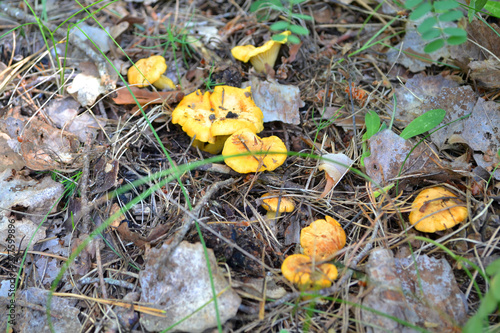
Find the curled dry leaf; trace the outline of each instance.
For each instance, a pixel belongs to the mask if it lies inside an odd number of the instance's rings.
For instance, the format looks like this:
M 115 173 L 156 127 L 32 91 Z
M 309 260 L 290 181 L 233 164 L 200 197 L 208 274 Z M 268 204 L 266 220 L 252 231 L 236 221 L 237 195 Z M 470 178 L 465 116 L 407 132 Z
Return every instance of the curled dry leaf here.
M 348 171 L 354 162 L 349 157 L 342 153 L 333 153 L 329 154 L 322 155 L 322 162 L 318 168 L 320 170 L 325 171 L 325 175 L 327 183 L 323 192 L 320 196 L 322 198 L 326 196 L 340 181 Z
M 160 104 L 164 103 L 169 104 L 174 104 L 179 102 L 184 98 L 184 93 L 180 91 L 172 91 L 164 92 L 158 91 L 154 92 L 146 89 L 141 89 L 132 85 L 130 88 L 131 92 L 125 87 L 120 88 L 116 90 L 116 96 L 112 98 L 115 103 L 120 105 L 124 105 L 137 104 L 133 97 L 134 95 L 140 105 L 151 104 Z
M 34 118 L 25 128 L 21 140 L 21 152 L 27 167 L 33 170 L 41 171 L 58 169 L 59 170 L 68 169 L 68 166 L 74 169 L 81 168 L 77 159 L 77 155 L 80 142 L 75 135 L 63 130 L 60 130 Z

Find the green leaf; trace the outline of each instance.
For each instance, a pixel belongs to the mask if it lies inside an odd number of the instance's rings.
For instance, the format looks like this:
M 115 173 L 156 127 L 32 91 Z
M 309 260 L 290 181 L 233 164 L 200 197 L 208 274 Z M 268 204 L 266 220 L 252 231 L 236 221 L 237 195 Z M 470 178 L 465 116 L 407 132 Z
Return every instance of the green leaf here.
M 496 274 L 491 280 L 490 286 L 490 290 L 489 290 L 493 295 L 497 302 L 497 303 L 500 302 L 500 274 Z
M 425 40 L 433 40 L 441 35 L 440 31 L 436 29 L 433 29 L 426 32 L 427 33 L 422 34 L 422 39 Z
M 488 265 L 485 271 L 487 275 L 492 276 L 498 274 L 500 274 L 500 258 L 498 259 L 497 259 Z
M 491 292 L 488 292 L 484 297 L 481 302 L 481 304 L 478 309 L 477 311 L 477 315 L 483 318 L 485 318 L 494 311 L 495 311 L 498 306 L 498 301 L 496 300 Z
M 447 34 L 451 36 L 467 36 L 467 32 L 464 29 L 460 28 L 456 28 L 451 27 L 447 28 L 444 28 L 443 31 Z
M 307 35 L 309 34 L 309 30 L 301 26 L 295 25 L 291 25 L 290 27 L 289 25 L 289 30 L 293 33 L 299 35 Z
M 417 20 L 422 17 L 428 13 L 432 10 L 432 6 L 430 3 L 426 2 L 417 7 L 410 15 L 409 18 L 411 20 Z
M 488 11 L 494 16 L 498 18 L 500 18 L 500 2 L 496 1 L 490 1 L 492 0 L 488 1 L 484 7 L 484 9 L 486 9 Z
M 435 1 L 434 3 L 434 7 L 436 11 L 446 11 L 459 7 L 459 3 L 457 1 L 451 0 L 444 0 L 440 1 Z
M 299 44 L 301 41 L 297 36 L 293 35 L 289 35 L 288 38 L 288 42 L 290 42 L 292 44 Z
M 283 21 L 279 21 L 274 23 L 270 26 L 270 29 L 273 31 L 287 30 L 291 23 Z
M 314 18 L 308 15 L 295 13 L 293 13 L 292 12 L 291 17 L 295 19 L 300 19 L 312 21 L 313 19 Z
M 438 39 L 434 41 L 425 46 L 424 51 L 426 53 L 431 53 L 436 51 L 441 48 L 445 45 L 445 43 L 443 39 Z
M 419 135 L 432 129 L 441 123 L 446 115 L 446 111 L 442 109 L 434 109 L 428 111 L 415 119 L 403 130 L 400 136 L 406 140 L 415 136 Z
M 451 36 L 446 40 L 447 44 L 452 45 L 459 45 L 464 43 L 467 41 L 467 37 L 465 36 Z
M 415 7 L 420 4 L 423 0 L 409 0 L 405 2 L 404 6 L 406 9 L 410 9 Z
M 282 5 L 280 0 L 260 0 L 253 2 L 251 6 L 250 7 L 250 12 L 255 12 L 259 10 L 268 8 L 274 6 L 279 7 L 284 9 L 283 5 Z
M 462 12 L 458 11 L 452 11 L 441 14 L 438 18 L 440 22 L 449 22 L 456 21 L 462 18 L 463 16 Z
M 282 34 L 272 35 L 272 40 L 276 41 L 277 42 L 285 42 L 287 40 L 287 36 L 286 36 Z M 288 38 L 289 40 L 289 37 Z
M 431 17 L 427 18 L 421 23 L 417 29 L 418 32 L 422 34 L 432 29 L 437 22 L 436 18 L 434 17 Z
M 474 316 L 470 318 L 464 327 L 462 333 L 472 333 L 483 332 L 483 327 L 484 329 L 483 323 L 484 319 L 478 315 L 474 315 Z
M 365 118 L 366 131 L 364 135 L 363 136 L 363 141 L 365 141 L 369 139 L 379 131 L 380 125 L 380 117 L 375 111 L 371 110 L 370 111 L 366 113 Z
M 490 2 L 487 0 L 476 0 L 475 5 L 474 7 L 476 11 L 478 11 L 482 10 L 485 6 L 487 2 Z
M 293 6 L 294 5 L 296 5 L 307 1 L 309 0 L 288 0 L 289 4 Z

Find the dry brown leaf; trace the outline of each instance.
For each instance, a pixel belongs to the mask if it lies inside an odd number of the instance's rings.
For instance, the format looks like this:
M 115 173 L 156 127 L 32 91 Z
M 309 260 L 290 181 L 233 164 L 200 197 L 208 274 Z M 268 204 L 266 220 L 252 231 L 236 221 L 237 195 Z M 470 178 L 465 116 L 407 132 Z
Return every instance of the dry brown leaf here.
M 27 167 L 33 170 L 41 171 L 58 169 L 60 170 L 70 168 L 75 169 L 80 168 L 80 164 L 76 159 L 79 146 L 79 141 L 76 136 L 68 132 L 53 127 L 37 119 L 33 119 L 25 128 L 22 136 L 21 149 L 22 155 Z
M 132 93 L 125 87 L 120 88 L 116 90 L 117 96 L 112 99 L 116 104 L 123 105 L 137 104 L 133 97 L 135 96 L 140 105 L 151 104 L 162 104 L 160 103 L 173 104 L 178 103 L 184 97 L 184 93 L 180 91 L 158 92 L 154 92 L 136 87 L 130 87 Z

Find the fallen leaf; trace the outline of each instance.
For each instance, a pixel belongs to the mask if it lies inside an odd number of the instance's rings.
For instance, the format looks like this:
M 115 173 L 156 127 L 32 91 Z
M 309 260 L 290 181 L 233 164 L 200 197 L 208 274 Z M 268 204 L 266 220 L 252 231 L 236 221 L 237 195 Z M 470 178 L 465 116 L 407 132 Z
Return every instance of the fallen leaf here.
M 55 296 L 51 297 L 50 309 L 52 326 L 50 329 L 47 318 L 46 309 L 50 291 L 32 287 L 23 290 L 19 291 L 16 295 L 15 319 L 12 328 L 17 332 L 79 332 L 83 329 L 79 319 L 80 312 L 76 307 L 77 300 Z M 0 297 L 0 307 L 5 308 L 10 302 L 10 298 Z M 2 319 L 8 319 L 8 316 L 2 316 Z M 0 321 L 0 328 L 2 324 Z
M 217 319 L 212 301 L 213 295 L 203 246 L 199 243 L 193 245 L 183 241 L 167 258 L 164 254 L 168 245 L 164 244 L 160 249 L 152 248 L 145 258 L 144 269 L 139 272 L 139 278 L 142 289 L 141 301 L 167 312 L 164 317 L 153 316 L 148 314 L 143 314 L 139 320 L 147 331 L 161 331 L 175 324 L 179 324 L 173 328 L 172 332 L 182 331 L 187 332 L 200 332 L 217 326 Z M 218 296 L 217 301 L 219 308 L 220 322 L 223 324 L 235 315 L 241 302 L 240 298 L 227 282 L 218 266 L 212 251 L 208 248 L 208 256 L 215 292 Z M 188 320 L 180 321 L 190 315 Z
M 492 89 L 496 88 L 500 88 L 500 62 L 496 59 L 488 59 L 490 60 L 477 61 L 473 61 L 469 63 L 469 67 L 471 71 L 470 74 L 471 79 L 475 80 L 481 86 Z
M 5 248 L 8 245 L 14 245 L 16 249 L 24 250 L 28 247 L 28 243 L 32 236 L 34 236 L 29 248 L 31 250 L 36 242 L 44 238 L 46 228 L 42 226 L 38 229 L 38 225 L 46 214 L 51 212 L 51 208 L 62 195 L 64 190 L 61 184 L 54 181 L 48 176 L 38 180 L 26 178 L 12 170 L 8 169 L 0 173 L 0 196 L 1 200 L 0 221 L 0 245 Z M 28 213 L 21 219 L 17 219 L 14 212 L 18 210 Z M 9 230 L 13 225 L 15 232 L 10 236 Z M 15 241 L 9 243 L 8 239 L 12 239 Z
M 94 104 L 98 96 L 107 92 L 106 88 L 101 81 L 101 79 L 95 64 L 88 62 L 81 62 L 80 67 L 81 73 L 78 73 L 72 82 L 67 88 L 68 93 L 72 94 L 79 103 L 83 106 L 89 106 Z
M 443 177 L 449 179 L 454 172 L 460 171 L 456 169 L 447 168 L 448 163 L 439 159 L 435 151 L 429 146 L 423 143 L 415 147 L 416 143 L 412 140 L 405 140 L 390 130 L 384 130 L 374 135 L 368 140 L 368 144 L 371 155 L 364 160 L 367 174 L 376 183 L 383 186 L 394 180 L 400 176 L 408 179 L 411 175 L 414 182 L 419 178 L 423 178 L 427 179 Z
M 252 96 L 256 105 L 259 107 L 264 115 L 264 122 L 279 121 L 290 124 L 300 125 L 300 119 L 299 108 L 303 107 L 304 103 L 300 98 L 300 91 L 298 87 L 289 85 L 281 85 L 276 82 L 260 81 L 257 77 L 252 77 L 251 81 L 252 91 Z
M 117 104 L 121 105 L 136 104 L 133 96 L 135 96 L 140 105 L 151 104 L 160 104 L 164 103 L 169 104 L 174 104 L 180 102 L 184 96 L 184 93 L 180 91 L 173 91 L 163 92 L 159 91 L 155 92 L 149 91 L 149 90 L 131 86 L 130 88 L 132 92 L 131 94 L 125 86 L 116 90 L 117 96 L 112 99 Z
M 22 155 L 27 167 L 33 170 L 41 171 L 58 169 L 60 170 L 67 169 L 68 164 L 72 168 L 79 169 L 79 164 L 76 159 L 79 146 L 79 142 L 75 135 L 65 131 L 57 129 L 37 119 L 33 119 L 25 128 L 22 136 L 21 149 Z
M 387 53 L 387 60 L 391 63 L 398 63 L 406 67 L 413 73 L 419 72 L 434 64 L 438 60 L 442 58 L 448 58 L 450 55 L 450 46 L 447 45 L 434 52 L 427 54 L 424 52 L 424 48 L 427 44 L 427 41 L 423 40 L 420 33 L 417 31 L 417 27 L 420 26 L 423 21 L 433 14 L 429 13 L 417 20 L 408 20 L 405 27 L 405 35 L 401 43 L 390 49 Z M 456 28 L 457 24 L 453 22 L 440 22 L 440 28 L 448 28 L 452 27 Z M 412 54 L 407 56 L 401 49 Z M 420 57 L 424 57 L 423 61 Z
M 361 318 L 367 329 L 374 333 L 383 332 L 417 332 L 405 325 L 390 318 L 391 316 L 417 326 L 433 332 L 457 332 L 467 319 L 467 306 L 464 296 L 458 287 L 450 265 L 445 259 L 436 259 L 423 254 L 415 258 L 411 256 L 400 259 L 394 259 L 391 250 L 377 249 L 371 253 L 367 266 L 368 279 L 374 287 L 363 299 L 362 303 L 366 308 L 361 310 Z M 378 312 L 386 314 L 386 317 L 369 310 L 374 309 Z
M 97 131 L 105 126 L 106 122 L 92 115 L 87 111 L 79 115 L 78 114 L 80 106 L 80 103 L 71 98 L 65 98 L 63 99 L 53 99 L 46 107 L 44 111 L 46 115 L 52 122 L 55 125 L 59 128 L 74 134 L 77 136 L 80 142 L 86 142 L 89 133 L 93 139 L 97 136 Z

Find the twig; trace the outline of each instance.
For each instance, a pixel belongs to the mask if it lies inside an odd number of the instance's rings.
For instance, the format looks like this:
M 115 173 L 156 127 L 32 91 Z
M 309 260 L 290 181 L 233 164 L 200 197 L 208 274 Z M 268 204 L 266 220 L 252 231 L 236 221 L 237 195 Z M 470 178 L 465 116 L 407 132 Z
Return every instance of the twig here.
M 118 280 L 111 278 L 103 278 L 104 282 L 113 285 L 137 291 L 137 292 L 141 292 L 141 288 L 135 284 L 129 282 Z M 100 281 L 100 279 L 95 277 L 93 278 L 87 277 L 79 280 L 78 279 L 78 283 L 83 285 L 96 283 Z
M 85 150 L 83 154 L 83 160 L 82 175 L 80 181 L 81 204 L 82 207 L 88 207 L 88 195 L 87 197 L 88 189 L 88 184 L 90 169 L 89 171 L 90 165 L 89 154 L 92 141 L 93 140 L 90 132 L 87 137 Z M 81 227 L 81 231 L 86 234 L 88 234 L 90 229 L 90 215 L 86 214 L 80 217 L 83 217 L 83 219 Z M 74 222 L 77 223 L 77 221 Z
M 96 242 L 96 262 L 99 280 L 101 286 L 102 294 L 102 298 L 104 299 L 108 299 L 107 291 L 106 289 L 103 271 L 102 267 L 102 263 L 100 249 L 100 245 L 101 239 L 97 237 Z
M 113 91 L 116 87 L 108 72 L 107 66 L 107 62 L 99 52 L 94 51 L 94 49 L 85 43 L 84 43 L 74 34 L 69 34 L 68 37 L 71 44 L 80 50 L 91 60 L 96 64 L 102 83 L 105 87 L 107 92 Z M 66 39 L 66 34 L 63 29 L 57 29 L 56 25 L 43 21 L 29 14 L 24 13 L 22 10 L 12 7 L 6 2 L 0 2 L 0 11 L 3 11 L 7 15 L 23 23 L 39 23 L 48 29 L 52 33 L 62 39 Z

